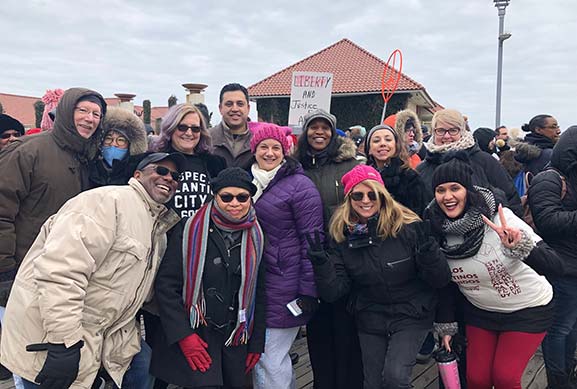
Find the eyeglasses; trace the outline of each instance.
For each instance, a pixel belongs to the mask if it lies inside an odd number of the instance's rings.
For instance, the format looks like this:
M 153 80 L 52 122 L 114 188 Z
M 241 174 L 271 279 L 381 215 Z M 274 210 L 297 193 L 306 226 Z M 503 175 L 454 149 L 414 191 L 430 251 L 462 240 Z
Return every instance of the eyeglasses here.
M 76 107 L 75 110 L 84 116 L 92 115 L 94 119 L 95 119 L 99 120 L 101 117 L 101 113 L 97 111 L 91 111 L 83 107 Z
M 361 201 L 365 198 L 365 193 L 363 192 L 354 192 L 350 193 L 350 196 L 353 201 Z M 370 201 L 376 201 L 377 197 L 376 193 L 373 191 L 371 191 L 366 193 L 367 196 Z
M 229 203 L 233 201 L 236 198 L 239 203 L 244 203 L 248 201 L 251 197 L 250 194 L 246 193 L 242 193 L 235 195 L 233 195 L 228 193 L 224 193 L 222 194 L 218 194 L 218 195 L 224 203 Z
M 21 136 L 22 135 L 18 132 L 9 132 L 7 131 L 3 133 L 0 136 L 1 139 L 8 139 L 12 137 L 16 137 L 17 138 Z
M 181 177 L 181 174 L 175 171 L 170 170 L 170 169 L 163 166 L 155 165 L 150 165 L 145 168 L 152 167 L 156 173 L 161 176 L 165 176 L 169 174 L 174 181 L 180 181 Z
M 560 128 L 560 126 L 558 125 L 552 125 L 548 126 L 542 127 L 548 129 L 553 129 L 555 130 Z
M 113 144 L 115 140 L 117 142 L 116 143 L 119 147 L 123 147 L 128 145 L 128 141 L 125 137 L 121 136 L 117 136 L 116 139 L 113 135 L 108 135 L 104 138 L 103 143 L 105 146 L 109 146 Z
M 439 136 L 443 136 L 447 133 L 452 136 L 457 135 L 461 130 L 460 128 L 454 127 L 449 129 L 439 128 L 435 128 L 434 130 L 435 134 Z
M 200 133 L 201 131 L 201 127 L 195 126 L 188 126 L 184 124 L 180 124 L 178 125 L 177 125 L 176 129 L 180 132 L 186 133 L 189 129 L 194 133 Z

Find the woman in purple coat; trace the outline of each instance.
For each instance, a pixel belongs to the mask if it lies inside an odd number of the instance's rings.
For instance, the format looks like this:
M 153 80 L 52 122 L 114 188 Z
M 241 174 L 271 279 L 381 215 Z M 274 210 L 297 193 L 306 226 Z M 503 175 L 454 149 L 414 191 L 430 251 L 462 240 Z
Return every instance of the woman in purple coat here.
M 289 351 L 301 326 L 307 323 L 318 304 L 313 269 L 307 254 L 306 234 L 315 231 L 323 231 L 323 210 L 320 196 L 314 184 L 305 174 L 299 163 L 286 155 L 289 151 L 289 144 L 283 130 L 274 124 L 262 123 L 254 130 L 251 141 L 251 150 L 255 157 L 251 170 L 257 190 L 254 200 L 257 217 L 266 237 L 265 251 L 263 258 L 266 269 L 266 336 L 265 351 L 255 369 L 253 385 L 255 389 L 276 388 L 274 389 L 294 388 L 295 382 Z M 288 306 L 292 301 L 302 313 L 292 313 Z

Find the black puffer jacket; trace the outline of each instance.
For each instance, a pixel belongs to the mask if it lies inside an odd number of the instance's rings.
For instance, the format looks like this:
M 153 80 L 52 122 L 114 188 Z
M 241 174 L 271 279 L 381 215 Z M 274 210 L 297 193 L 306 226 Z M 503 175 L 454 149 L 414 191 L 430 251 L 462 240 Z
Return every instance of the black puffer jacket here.
M 403 167 L 400 159 L 395 157 L 391 159 L 390 165 L 379 169 L 375 166 L 380 173 L 386 188 L 395 200 L 399 202 L 420 216 L 422 216 L 423 212 L 433 197 L 432 192 L 428 186 L 426 186 L 424 182 L 416 171 L 410 168 Z
M 567 270 L 568 275 L 577 276 L 577 145 L 577 126 L 573 126 L 563 132 L 552 153 L 550 166 L 559 172 L 548 170 L 539 173 L 533 180 L 529 189 L 528 194 L 531 211 L 535 224 L 544 240 L 566 260 Z M 559 173 L 565 177 L 567 191 L 565 197 L 561 201 L 562 181 Z
M 349 305 L 355 316 L 359 330 L 371 333 L 384 333 L 402 328 L 430 328 L 436 313 L 437 299 L 436 289 L 446 286 L 451 280 L 451 274 L 446 260 L 433 237 L 423 237 L 421 230 L 422 222 L 413 223 L 404 227 L 396 238 L 381 239 L 375 236 L 377 220 L 370 220 L 369 225 L 369 235 L 359 239 L 350 238 L 339 244 L 334 243 L 326 261 L 314 261 L 315 278 L 319 295 L 329 303 L 349 294 Z
M 504 204 L 514 212 L 518 216 L 522 216 L 523 213 L 519 196 L 511 178 L 498 161 L 489 154 L 484 152 L 475 144 L 475 145 L 465 150 L 470 158 L 471 166 L 473 170 L 472 184 L 482 187 L 489 188 L 494 191 L 499 190 L 503 192 L 507 200 L 508 204 Z M 433 153 L 428 150 L 425 160 L 416 168 L 426 185 L 433 190 L 432 185 L 432 178 L 434 170 L 441 164 L 446 153 Z
M 514 143 L 515 151 L 515 160 L 523 164 L 525 172 L 530 172 L 535 175 L 542 171 L 549 162 L 551 158 L 554 145 L 551 139 L 539 134 L 534 133 L 530 133 L 525 136 L 524 142 L 520 142 Z

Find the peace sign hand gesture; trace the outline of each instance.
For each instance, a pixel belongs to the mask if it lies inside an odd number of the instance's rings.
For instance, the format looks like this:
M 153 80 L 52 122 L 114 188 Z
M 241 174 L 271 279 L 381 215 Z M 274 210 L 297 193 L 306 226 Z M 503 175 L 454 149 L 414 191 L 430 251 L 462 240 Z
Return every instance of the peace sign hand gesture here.
M 494 223 L 482 214 L 482 217 L 484 222 L 497 233 L 500 238 L 503 245 L 507 248 L 512 249 L 516 247 L 521 240 L 522 236 L 520 229 L 513 227 L 506 226 L 507 225 L 503 209 L 500 203 L 498 207 L 498 212 L 501 226 L 499 226 Z

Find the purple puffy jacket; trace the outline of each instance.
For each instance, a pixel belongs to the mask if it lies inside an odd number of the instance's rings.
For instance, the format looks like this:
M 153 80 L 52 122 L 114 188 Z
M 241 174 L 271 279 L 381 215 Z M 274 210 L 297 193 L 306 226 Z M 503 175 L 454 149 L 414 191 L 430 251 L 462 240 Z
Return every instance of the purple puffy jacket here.
M 266 328 L 288 328 L 300 326 L 307 323 L 312 315 L 306 313 L 295 318 L 285 305 L 300 295 L 317 296 L 312 265 L 307 254 L 307 242 L 305 234 L 317 231 L 323 232 L 323 209 L 320 195 L 314 184 L 305 174 L 299 163 L 287 157 L 287 162 L 281 167 L 255 204 L 257 217 L 266 237 L 265 244 L 264 259 L 266 267 Z

